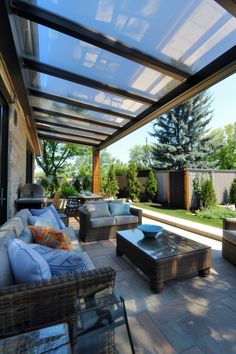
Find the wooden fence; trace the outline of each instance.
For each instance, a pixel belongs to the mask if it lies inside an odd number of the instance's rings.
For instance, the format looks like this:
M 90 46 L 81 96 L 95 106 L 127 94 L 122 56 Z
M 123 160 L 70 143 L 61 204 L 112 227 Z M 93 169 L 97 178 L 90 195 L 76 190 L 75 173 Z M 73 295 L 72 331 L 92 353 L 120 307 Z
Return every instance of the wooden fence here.
M 233 179 L 236 178 L 236 170 L 216 170 L 210 169 L 206 170 L 200 169 L 187 169 L 183 171 L 165 170 L 155 170 L 155 177 L 158 183 L 159 188 L 158 191 L 158 202 L 166 204 L 168 203 L 172 207 L 189 209 L 198 207 L 197 201 L 194 195 L 193 188 L 193 182 L 194 178 L 204 179 L 209 178 L 212 180 L 213 184 L 216 194 L 217 200 L 219 204 L 223 204 L 228 202 L 229 192 Z

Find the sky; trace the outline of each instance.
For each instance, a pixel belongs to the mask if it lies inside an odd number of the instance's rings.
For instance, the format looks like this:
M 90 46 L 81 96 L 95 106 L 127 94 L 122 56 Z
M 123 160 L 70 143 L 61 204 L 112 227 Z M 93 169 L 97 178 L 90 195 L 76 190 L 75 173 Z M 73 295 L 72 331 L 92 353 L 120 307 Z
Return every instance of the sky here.
M 212 130 L 217 128 L 221 128 L 228 124 L 236 122 L 236 74 L 234 74 L 224 80 L 213 86 L 209 89 L 212 94 L 213 103 L 212 101 L 213 117 L 211 122 L 209 125 L 209 129 Z M 154 123 L 150 122 L 141 128 L 121 139 L 117 142 L 111 145 L 106 149 L 112 156 L 117 158 L 124 162 L 129 162 L 129 150 L 136 145 L 143 145 L 146 143 L 151 143 L 153 140 L 149 133 L 153 131 L 152 127 Z

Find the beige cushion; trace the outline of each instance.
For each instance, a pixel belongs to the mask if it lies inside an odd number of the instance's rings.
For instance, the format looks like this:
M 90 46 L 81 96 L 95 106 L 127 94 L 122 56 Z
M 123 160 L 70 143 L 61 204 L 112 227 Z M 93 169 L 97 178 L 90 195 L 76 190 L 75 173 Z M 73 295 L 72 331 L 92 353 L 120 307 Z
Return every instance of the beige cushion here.
M 137 216 L 133 215 L 118 215 L 114 217 L 117 225 L 130 224 L 134 223 L 138 223 L 139 220 Z
M 96 228 L 110 226 L 115 225 L 115 221 L 114 217 L 110 216 L 106 216 L 108 217 L 101 217 L 95 218 L 91 218 L 90 223 L 91 228 Z

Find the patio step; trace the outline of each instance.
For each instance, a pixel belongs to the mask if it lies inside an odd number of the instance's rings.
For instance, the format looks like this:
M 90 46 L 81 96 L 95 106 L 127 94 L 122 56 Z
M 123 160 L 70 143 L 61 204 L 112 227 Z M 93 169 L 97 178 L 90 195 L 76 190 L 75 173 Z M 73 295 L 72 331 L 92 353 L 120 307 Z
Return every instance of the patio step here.
M 222 241 L 223 230 L 218 228 L 206 225 L 191 221 L 163 214 L 145 209 L 141 208 L 142 210 L 142 215 L 147 218 L 157 221 L 179 228 L 183 229 L 187 231 L 191 232 L 204 236 L 220 241 Z

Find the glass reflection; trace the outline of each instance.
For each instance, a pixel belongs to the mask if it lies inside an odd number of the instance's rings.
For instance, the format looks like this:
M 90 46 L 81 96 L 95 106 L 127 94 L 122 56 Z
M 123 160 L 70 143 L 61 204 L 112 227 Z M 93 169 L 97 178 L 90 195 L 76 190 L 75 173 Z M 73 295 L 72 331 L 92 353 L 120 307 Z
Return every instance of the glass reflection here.
M 50 138 L 52 137 L 56 139 L 57 138 L 61 140 L 59 141 L 68 140 L 69 140 L 79 144 L 82 142 L 87 143 L 93 145 L 97 145 L 100 143 L 97 141 L 92 140 L 94 139 L 89 139 L 81 137 L 78 137 L 72 136 L 68 134 L 63 134 L 51 132 L 46 132 L 42 130 L 38 129 L 37 131 L 39 135 L 39 137 L 41 136 Z
M 86 2 L 71 0 L 69 7 L 67 2 L 60 0 L 38 0 L 38 5 L 44 8 L 120 41 L 125 43 L 175 66 L 195 73 L 224 52 L 233 47 L 236 43 L 236 19 L 230 14 L 214 0 L 180 0 L 176 1 L 170 0 L 125 0 L 117 1 L 91 0 L 89 7 Z M 89 58 L 90 62 L 93 62 L 94 58 Z
M 98 124 L 95 124 L 83 121 L 78 119 L 78 120 L 74 119 L 66 118 L 58 116 L 50 116 L 50 115 L 39 112 L 35 112 L 34 119 L 39 122 L 45 122 L 49 124 L 57 123 L 58 124 L 62 124 L 73 129 L 73 128 L 88 129 L 88 130 L 109 135 L 113 134 L 115 131 L 115 129 L 103 126 L 99 126 Z
M 76 106 L 69 105 L 62 103 L 53 101 L 38 97 L 32 96 L 30 96 L 31 106 L 36 107 L 55 112 L 57 112 L 59 115 L 62 114 L 70 115 L 75 117 L 89 119 L 93 122 L 97 122 L 99 121 L 105 123 L 112 124 L 110 125 L 114 124 L 114 126 L 121 127 L 128 122 L 128 120 L 120 117 L 110 116 L 112 115 L 105 114 L 98 112 L 85 110 L 80 108 Z
M 87 104 L 98 106 L 103 108 L 108 109 L 114 110 L 114 114 L 117 112 L 130 115 L 135 116 L 139 114 L 149 107 L 148 105 L 140 103 L 118 96 L 94 89 L 81 85 L 65 80 L 41 73 L 38 73 L 31 70 L 24 70 L 25 74 L 29 83 L 29 87 L 48 93 L 68 98 L 74 99 Z
M 146 97 L 154 101 L 181 83 L 175 79 L 171 79 L 167 86 L 153 94 L 151 92 L 154 87 L 158 86 L 159 81 L 164 78 L 164 75 L 142 65 L 100 48 L 67 35 L 47 27 L 30 22 L 31 34 L 30 41 L 33 48 L 38 47 L 37 51 L 24 50 L 28 45 L 29 38 L 25 35 L 25 31 L 27 20 L 21 19 L 21 29 L 19 33 L 21 34 L 21 50 L 23 55 L 27 55 L 39 61 L 70 72 L 90 78 L 99 82 L 129 91 L 138 95 Z M 140 84 L 141 79 L 145 84 Z
M 119 232 L 123 237 L 128 239 L 131 243 L 135 245 L 153 258 L 156 259 L 167 257 L 184 253 L 208 247 L 202 244 L 181 236 L 165 230 L 161 235 L 154 238 L 145 238 L 144 234 L 139 229 L 133 229 L 135 230 L 121 231 Z

